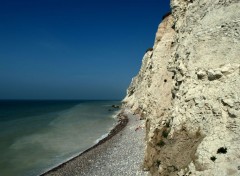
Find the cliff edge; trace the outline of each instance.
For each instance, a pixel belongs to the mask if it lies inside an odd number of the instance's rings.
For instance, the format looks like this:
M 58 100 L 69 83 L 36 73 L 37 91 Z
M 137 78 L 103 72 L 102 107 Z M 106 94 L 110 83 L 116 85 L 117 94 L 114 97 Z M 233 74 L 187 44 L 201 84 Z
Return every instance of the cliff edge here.
M 153 48 L 148 50 L 145 54 L 142 62 L 142 66 L 138 74 L 132 81 L 127 91 L 127 95 L 123 101 L 124 105 L 130 107 L 134 113 L 139 113 L 141 117 L 146 119 L 146 140 L 147 146 L 145 152 L 144 168 L 150 171 L 151 175 L 167 175 L 171 176 L 180 175 L 210 175 L 208 176 L 240 175 L 240 65 L 240 10 L 240 0 L 171 0 L 172 14 L 165 17 L 159 26 L 156 36 Z

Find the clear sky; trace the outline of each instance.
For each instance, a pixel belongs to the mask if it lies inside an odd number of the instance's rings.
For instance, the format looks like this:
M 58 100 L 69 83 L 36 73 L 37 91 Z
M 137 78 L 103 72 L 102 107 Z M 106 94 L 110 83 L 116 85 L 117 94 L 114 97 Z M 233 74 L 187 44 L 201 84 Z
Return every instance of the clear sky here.
M 120 99 L 124 98 L 127 88 L 131 81 L 132 77 L 137 74 L 141 65 L 141 61 L 146 49 L 153 46 L 154 39 L 158 24 L 160 23 L 163 15 L 170 11 L 169 0 L 61 0 L 0 0 L 0 99 Z

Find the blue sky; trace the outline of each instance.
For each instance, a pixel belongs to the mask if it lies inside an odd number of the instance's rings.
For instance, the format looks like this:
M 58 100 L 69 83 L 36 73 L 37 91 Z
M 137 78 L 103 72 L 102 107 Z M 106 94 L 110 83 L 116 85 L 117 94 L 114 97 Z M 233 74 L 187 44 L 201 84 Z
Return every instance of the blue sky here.
M 43 0 L 39 1 L 27 0 L 0 0 L 0 7 L 0 99 L 120 99 L 124 98 L 127 88 L 133 76 L 137 74 L 141 64 L 141 60 L 147 48 L 152 47 L 157 27 L 161 20 L 163 15 L 170 11 L 169 4 L 169 0 L 84 0 Z

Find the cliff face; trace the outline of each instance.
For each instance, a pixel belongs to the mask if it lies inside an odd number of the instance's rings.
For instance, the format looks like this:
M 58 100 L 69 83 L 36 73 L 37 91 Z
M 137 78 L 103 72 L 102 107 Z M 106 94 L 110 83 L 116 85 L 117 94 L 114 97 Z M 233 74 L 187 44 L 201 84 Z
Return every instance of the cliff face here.
M 173 41 L 174 31 L 171 27 L 173 24 L 173 17 L 168 15 L 159 26 L 156 36 L 155 43 L 152 51 L 150 50 L 146 52 L 143 58 L 142 65 L 139 73 L 133 80 L 127 91 L 127 95 L 123 102 L 130 106 L 135 113 L 140 113 L 142 117 L 149 117 L 150 114 L 158 114 L 159 112 L 158 106 L 164 106 L 169 107 L 171 94 L 172 78 L 173 74 L 167 70 L 167 65 L 170 58 L 171 52 L 171 44 Z M 165 104 L 163 105 L 163 101 Z
M 240 0 L 171 0 L 172 14 L 164 19 L 160 25 L 157 32 L 153 50 L 146 52 L 140 72 L 133 80 L 128 90 L 126 98 L 123 101 L 125 105 L 130 107 L 136 113 L 140 113 L 146 120 L 146 137 L 147 147 L 145 153 L 144 167 L 153 175 L 240 175 L 240 65 L 240 10 Z

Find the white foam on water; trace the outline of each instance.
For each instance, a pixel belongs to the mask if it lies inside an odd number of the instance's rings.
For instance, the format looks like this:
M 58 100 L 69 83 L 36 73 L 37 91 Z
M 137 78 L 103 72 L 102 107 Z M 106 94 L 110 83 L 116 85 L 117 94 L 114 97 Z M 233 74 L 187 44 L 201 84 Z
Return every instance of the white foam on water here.
M 102 139 L 106 138 L 109 134 L 110 133 L 105 133 L 107 134 L 104 134 L 94 142 L 95 144 L 99 143 Z
M 115 119 L 120 111 L 116 111 L 109 113 L 107 109 L 103 111 L 99 111 L 97 106 L 95 111 L 94 107 L 89 108 L 86 104 L 86 106 L 80 104 L 69 109 L 58 113 L 57 116 L 41 129 L 32 134 L 26 135 L 18 139 L 10 146 L 11 150 L 22 152 L 21 156 L 20 154 L 14 159 L 14 163 L 17 163 L 27 159 L 28 151 L 33 151 L 31 158 L 38 158 L 36 165 L 44 165 L 46 166 L 37 169 L 35 174 L 39 173 L 39 169 L 42 171 L 47 169 L 51 169 L 77 156 L 103 139 L 108 136 L 109 133 L 116 123 Z M 38 150 L 40 151 L 35 153 L 34 150 Z M 31 162 L 25 164 L 31 165 Z M 48 155 L 52 155 L 51 157 Z
M 119 111 L 115 111 L 111 116 L 113 119 L 117 119 L 118 115 L 121 111 L 122 110 L 117 110 Z

